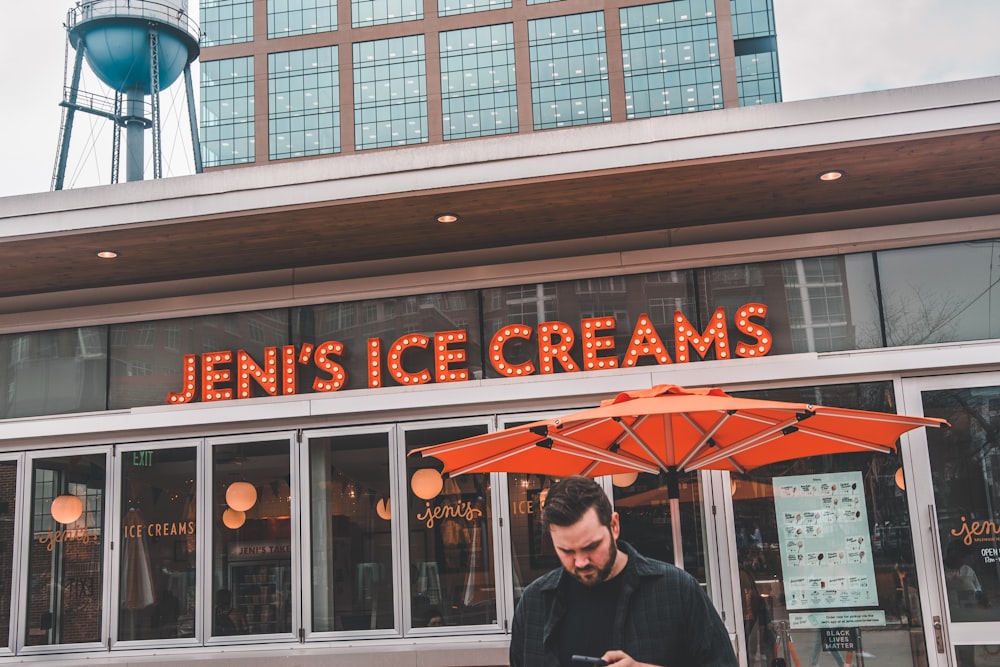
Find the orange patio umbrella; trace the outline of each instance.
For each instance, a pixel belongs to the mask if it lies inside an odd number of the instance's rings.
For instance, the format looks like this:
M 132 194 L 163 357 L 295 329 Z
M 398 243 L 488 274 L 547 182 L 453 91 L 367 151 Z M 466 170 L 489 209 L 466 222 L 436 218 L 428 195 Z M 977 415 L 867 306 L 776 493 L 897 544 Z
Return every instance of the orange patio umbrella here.
M 901 434 L 917 427 L 947 425 L 945 420 L 788 402 L 732 397 L 719 388 L 686 388 L 674 385 L 658 385 L 649 389 L 624 392 L 597 407 L 473 437 L 418 449 L 412 453 L 440 460 L 444 473 L 454 476 L 470 473 L 507 472 L 543 474 L 558 477 L 581 475 L 593 477 L 626 472 L 663 473 L 672 517 L 679 513 L 679 473 L 703 469 L 718 469 L 741 473 L 766 464 L 809 456 L 864 451 L 892 453 Z M 681 558 L 679 522 L 672 521 L 676 560 Z
M 417 449 L 414 453 L 437 458 L 445 465 L 443 471 L 453 476 L 475 472 L 512 472 L 545 474 L 560 477 L 578 474 L 592 477 L 624 472 L 673 473 L 707 468 L 743 472 L 769 463 L 809 456 L 860 451 L 891 453 L 900 434 L 918 427 L 948 424 L 944 420 L 807 404 L 732 397 L 719 388 L 686 388 L 674 385 L 658 385 L 649 389 L 624 392 L 597 407 L 448 443 Z

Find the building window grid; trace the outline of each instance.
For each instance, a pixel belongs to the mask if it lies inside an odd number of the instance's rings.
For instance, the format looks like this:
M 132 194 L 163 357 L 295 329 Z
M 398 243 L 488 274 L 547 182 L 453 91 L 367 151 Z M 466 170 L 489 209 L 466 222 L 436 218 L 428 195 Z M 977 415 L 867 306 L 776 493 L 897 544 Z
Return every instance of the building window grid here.
M 201 45 L 206 47 L 248 42 L 253 40 L 253 0 L 201 0 L 199 11 L 200 11 Z
M 254 93 L 253 56 L 204 62 L 201 66 L 201 140 L 204 166 L 208 167 L 253 162 L 255 158 L 254 143 Z
M 749 106 L 782 101 L 777 54 L 774 50 L 736 55 L 737 85 L 740 106 Z M 734 40 L 746 40 L 763 37 L 775 38 L 775 26 L 773 6 L 773 0 L 731 0 L 732 25 Z
M 657 4 L 624 8 L 620 10 L 626 113 L 628 119 L 651 117 L 677 113 L 722 109 L 721 73 L 714 5 L 707 0 L 676 0 Z
M 272 160 L 313 155 L 337 153 L 340 149 L 339 72 L 337 49 L 334 45 L 298 51 L 269 54 L 269 155 Z
M 442 17 L 493 10 L 504 9 L 508 9 L 512 7 L 512 0 L 438 0 L 438 15 Z
M 268 39 L 332 31 L 337 29 L 337 0 L 268 0 L 267 5 Z
M 533 125 L 535 130 L 607 122 L 611 122 L 606 46 L 603 11 L 532 20 L 528 22 L 532 91 Z
M 428 142 L 427 123 L 426 65 L 425 61 L 424 38 L 423 34 L 353 44 L 355 135 L 355 150 L 361 150 Z
M 351 0 L 352 12 L 352 27 L 357 28 L 368 27 L 423 19 L 423 0 Z
M 441 63 L 442 116 L 443 138 L 448 140 L 513 133 L 518 129 L 513 36 L 513 23 L 444 32 L 440 33 Z
M 825 352 L 842 349 L 849 334 L 842 270 L 836 259 L 827 257 L 805 259 L 783 263 L 783 270 L 790 328 L 795 351 Z M 808 317 L 806 313 L 805 301 L 808 301 Z

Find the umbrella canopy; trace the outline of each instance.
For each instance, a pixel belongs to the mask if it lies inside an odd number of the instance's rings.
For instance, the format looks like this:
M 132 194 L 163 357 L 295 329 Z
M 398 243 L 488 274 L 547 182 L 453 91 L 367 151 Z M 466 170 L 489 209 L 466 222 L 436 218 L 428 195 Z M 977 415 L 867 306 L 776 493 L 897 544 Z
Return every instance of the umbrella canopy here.
M 690 389 L 673 385 L 660 385 L 644 390 L 625 392 L 591 409 L 414 451 L 440 460 L 451 476 L 475 472 L 515 472 L 545 474 L 559 477 L 579 474 L 591 477 L 631 471 L 674 474 L 706 468 L 743 472 L 766 464 L 808 456 L 863 451 L 891 453 L 900 434 L 917 427 L 947 424 L 945 420 L 787 402 L 732 397 L 719 388 Z

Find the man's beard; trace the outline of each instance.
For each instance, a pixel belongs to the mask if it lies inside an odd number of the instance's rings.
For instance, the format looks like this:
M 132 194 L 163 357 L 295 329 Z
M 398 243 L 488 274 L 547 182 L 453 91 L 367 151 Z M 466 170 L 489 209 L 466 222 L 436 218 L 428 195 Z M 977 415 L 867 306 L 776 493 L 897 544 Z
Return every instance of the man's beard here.
M 614 567 L 617 558 L 618 550 L 614 539 L 612 539 L 609 551 L 609 557 L 607 562 L 602 568 L 595 568 L 593 564 L 584 569 L 581 575 L 581 569 L 576 569 L 570 573 L 577 581 L 586 586 L 596 586 L 606 581 L 609 577 Z M 594 574 L 596 576 L 588 577 L 586 575 Z

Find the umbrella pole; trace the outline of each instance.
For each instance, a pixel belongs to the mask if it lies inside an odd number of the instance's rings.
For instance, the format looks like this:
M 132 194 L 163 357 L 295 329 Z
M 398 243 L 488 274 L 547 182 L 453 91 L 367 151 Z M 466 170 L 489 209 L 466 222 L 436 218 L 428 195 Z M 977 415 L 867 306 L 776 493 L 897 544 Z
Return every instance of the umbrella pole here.
M 670 520 L 671 525 L 675 566 L 684 570 L 684 560 L 680 519 L 680 498 L 671 497 L 669 500 Z

